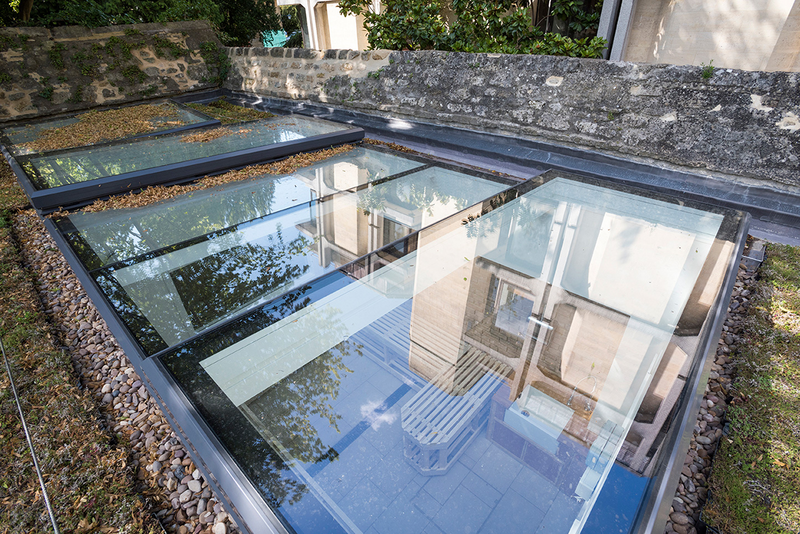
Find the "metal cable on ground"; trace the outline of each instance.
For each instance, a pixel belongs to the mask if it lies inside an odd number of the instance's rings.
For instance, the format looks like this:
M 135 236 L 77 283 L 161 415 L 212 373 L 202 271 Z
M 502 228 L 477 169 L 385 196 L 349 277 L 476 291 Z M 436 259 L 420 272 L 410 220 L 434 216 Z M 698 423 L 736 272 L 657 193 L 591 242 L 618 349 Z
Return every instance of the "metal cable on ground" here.
M 51 506 L 43 478 L 34 449 L 31 436 L 28 430 L 17 391 L 15 386 L 2 339 L 0 337 L 0 350 L 2 353 L 6 369 L 10 382 L 11 387 L 18 409 L 21 421 L 30 450 L 34 465 L 42 491 L 44 500 L 55 534 L 60 534 L 55 517 L 54 512 Z

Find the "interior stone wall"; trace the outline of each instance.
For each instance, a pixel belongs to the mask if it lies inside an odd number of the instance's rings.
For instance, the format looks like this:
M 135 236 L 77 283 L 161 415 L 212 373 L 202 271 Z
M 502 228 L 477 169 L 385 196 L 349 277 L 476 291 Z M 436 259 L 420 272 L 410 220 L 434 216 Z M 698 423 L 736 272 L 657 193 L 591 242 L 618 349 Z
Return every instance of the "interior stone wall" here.
M 271 97 L 321 102 L 376 115 L 410 119 L 583 147 L 634 158 L 774 187 L 800 191 L 800 73 L 752 72 L 717 68 L 708 79 L 700 67 L 644 64 L 546 56 L 452 53 L 435 51 L 371 52 L 228 48 L 233 69 L 224 87 Z
M 145 24 L 88 29 L 82 27 L 34 28 L 0 28 L 0 122 L 54 113 L 170 95 L 217 86 L 219 81 L 215 79 L 219 65 L 207 65 L 200 51 L 204 42 L 219 46 L 219 42 L 208 23 L 200 21 L 160 24 Z

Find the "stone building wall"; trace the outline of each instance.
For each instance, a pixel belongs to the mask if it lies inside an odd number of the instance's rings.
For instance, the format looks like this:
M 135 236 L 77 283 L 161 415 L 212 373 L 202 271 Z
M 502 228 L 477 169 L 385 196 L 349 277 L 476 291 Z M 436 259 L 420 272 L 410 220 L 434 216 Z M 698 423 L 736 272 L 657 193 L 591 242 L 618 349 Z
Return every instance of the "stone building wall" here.
M 746 182 L 800 191 L 800 73 L 772 73 L 717 69 L 706 79 L 700 67 L 639 64 L 547 56 L 454 53 L 437 51 L 371 52 L 228 48 L 233 69 L 224 87 L 270 97 L 307 100 L 377 115 L 410 119 L 595 149 L 608 153 L 739 179 Z
M 219 42 L 207 22 L 195 21 L 163 24 L 146 24 L 89 29 L 81 27 L 35 28 L 0 28 L 0 121 L 33 117 L 41 115 L 183 93 L 187 91 L 216 87 L 220 80 L 216 79 L 220 65 L 218 61 L 212 60 L 207 64 L 203 56 L 204 42 L 208 58 L 215 58 L 207 53 L 218 48 Z
M 368 76 L 376 76 L 377 72 L 390 65 L 389 57 L 392 52 L 384 50 L 373 51 L 331 50 L 322 51 L 306 49 L 276 48 L 227 48 L 232 67 L 226 87 L 239 91 L 243 91 L 290 99 L 306 99 L 314 101 L 325 101 L 323 84 L 339 76 L 355 81 Z

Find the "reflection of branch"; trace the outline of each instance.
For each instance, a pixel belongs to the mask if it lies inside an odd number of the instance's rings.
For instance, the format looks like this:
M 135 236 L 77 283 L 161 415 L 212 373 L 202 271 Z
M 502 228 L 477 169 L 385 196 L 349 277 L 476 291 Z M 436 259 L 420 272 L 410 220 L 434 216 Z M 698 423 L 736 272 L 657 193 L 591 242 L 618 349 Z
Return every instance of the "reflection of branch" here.
M 369 188 L 358 197 L 358 209 L 368 214 L 373 211 L 383 211 L 388 198 L 391 192 L 398 202 L 419 210 L 425 210 L 429 216 L 433 216 L 433 205 L 444 205 L 452 201 L 458 210 L 465 209 L 467 201 L 462 197 L 456 197 L 442 193 L 435 188 L 425 186 L 419 187 L 413 183 L 409 185 L 407 195 L 400 191 L 400 186 L 403 182 L 393 180 Z M 391 197 L 387 202 L 392 203 Z
M 297 460 L 309 464 L 335 459 L 337 452 L 320 438 L 317 428 L 328 425 L 339 433 L 338 423 L 342 418 L 331 405 L 338 396 L 341 380 L 353 371 L 345 365 L 344 358 L 363 355 L 360 346 L 345 340 L 312 360 L 246 403 L 246 407 L 257 420 L 260 429 L 277 442 L 274 446 L 284 451 L 286 461 Z M 325 316 L 317 318 L 316 324 L 320 327 L 320 338 L 344 338 L 348 332 L 347 326 L 338 319 L 335 310 L 325 309 Z
M 483 208 L 478 215 L 469 214 L 466 218 L 462 220 L 462 225 L 466 227 L 467 236 L 471 238 L 482 238 L 495 231 L 500 221 L 500 217 L 483 218 L 483 216 L 512 200 L 516 198 L 516 192 L 510 191 L 502 192 L 489 200 L 489 206 Z

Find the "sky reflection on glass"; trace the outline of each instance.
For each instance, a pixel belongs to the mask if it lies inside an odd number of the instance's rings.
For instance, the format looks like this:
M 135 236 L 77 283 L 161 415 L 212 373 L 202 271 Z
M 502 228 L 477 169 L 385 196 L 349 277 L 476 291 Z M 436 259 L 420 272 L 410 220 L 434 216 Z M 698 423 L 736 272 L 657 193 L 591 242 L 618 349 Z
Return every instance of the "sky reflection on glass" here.
M 733 244 L 716 238 L 723 218 L 719 215 L 557 177 L 511 201 L 497 196 L 492 211 L 473 208 L 479 217 L 450 219 L 410 237 L 391 259 L 375 263 L 368 259 L 346 272 L 336 272 L 161 358 L 239 462 L 296 532 L 543 532 L 581 532 L 588 523 L 592 532 L 628 532 L 659 451 L 664 428 L 683 388 L 707 313 L 720 287 Z M 264 469 L 264 455 L 272 455 L 275 469 Z
M 182 196 L 143 210 L 124 210 L 70 215 L 69 220 L 76 229 L 70 238 L 86 264 L 95 267 L 95 279 L 148 353 L 178 343 L 235 314 L 262 303 L 450 215 L 508 186 L 441 167 L 428 167 L 411 160 L 367 149 L 355 149 L 347 160 L 326 161 L 287 177 L 268 177 Z M 396 174 L 389 181 L 374 182 Z
M 93 148 L 78 149 L 64 153 L 31 157 L 23 166 L 38 188 L 43 189 L 84 182 L 106 177 L 214 156 L 251 148 L 292 141 L 323 134 L 346 130 L 345 126 L 330 122 L 299 116 L 288 116 L 221 127 L 227 134 L 210 140 L 186 141 L 198 135 L 199 131 L 190 131 L 183 133 L 100 146 Z

